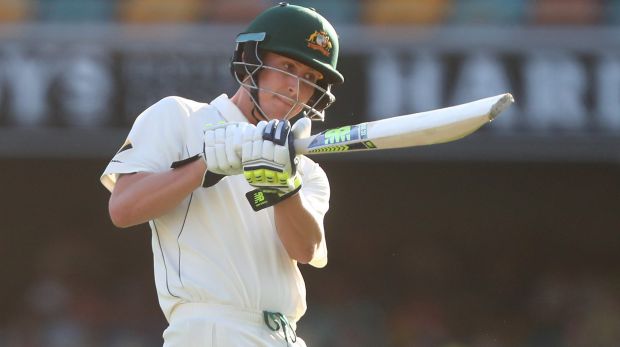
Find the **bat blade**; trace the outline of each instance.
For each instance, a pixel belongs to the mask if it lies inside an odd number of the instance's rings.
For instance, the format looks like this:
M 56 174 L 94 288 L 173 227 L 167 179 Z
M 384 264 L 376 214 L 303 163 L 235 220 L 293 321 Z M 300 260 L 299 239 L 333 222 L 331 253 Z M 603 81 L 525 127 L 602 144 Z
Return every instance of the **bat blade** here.
M 383 119 L 375 121 L 326 130 L 310 137 L 295 140 L 295 149 L 298 154 L 318 154 L 408 147 L 444 143 L 460 139 L 474 132 L 487 123 L 491 121 L 515 101 L 510 93 L 499 95 L 455 106 L 418 113 Z

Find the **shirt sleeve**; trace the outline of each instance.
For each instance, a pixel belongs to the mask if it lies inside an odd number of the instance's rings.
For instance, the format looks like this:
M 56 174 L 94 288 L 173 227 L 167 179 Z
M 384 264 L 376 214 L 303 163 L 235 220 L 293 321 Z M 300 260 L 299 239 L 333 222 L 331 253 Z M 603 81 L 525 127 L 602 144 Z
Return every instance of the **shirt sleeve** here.
M 147 109 L 137 117 L 125 142 L 109 163 L 101 177 L 101 182 L 108 190 L 112 191 L 119 175 L 128 173 L 143 172 L 160 172 L 170 169 L 171 163 L 181 159 L 184 153 L 185 133 L 186 123 L 191 110 L 184 106 L 179 97 L 166 97 Z
M 307 164 L 303 168 L 302 174 L 303 184 L 300 193 L 302 200 L 308 209 L 319 222 L 321 231 L 323 237 L 318 249 L 309 265 L 319 268 L 325 267 L 327 263 L 327 251 L 325 233 L 323 222 L 325 215 L 329 208 L 330 188 L 327 176 L 322 168 L 316 163 L 307 158 L 303 158 L 307 160 Z

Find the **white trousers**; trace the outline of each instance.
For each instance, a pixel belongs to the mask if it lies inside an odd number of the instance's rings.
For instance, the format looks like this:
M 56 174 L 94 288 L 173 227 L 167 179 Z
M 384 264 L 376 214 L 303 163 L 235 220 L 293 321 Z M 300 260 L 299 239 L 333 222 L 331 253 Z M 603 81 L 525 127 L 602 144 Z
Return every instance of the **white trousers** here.
M 164 347 L 306 347 L 305 341 L 294 335 L 295 323 L 291 322 L 290 328 L 283 327 L 282 322 L 270 322 L 271 329 L 267 326 L 263 313 L 243 310 L 229 306 L 203 303 L 185 303 L 177 306 L 172 312 L 169 327 L 163 332 Z M 279 326 L 277 330 L 272 330 Z

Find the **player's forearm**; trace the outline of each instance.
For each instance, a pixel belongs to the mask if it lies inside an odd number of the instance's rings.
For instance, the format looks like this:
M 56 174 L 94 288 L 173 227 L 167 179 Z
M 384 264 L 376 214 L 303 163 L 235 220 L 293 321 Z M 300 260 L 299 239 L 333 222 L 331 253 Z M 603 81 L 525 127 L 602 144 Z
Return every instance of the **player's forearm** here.
M 300 194 L 296 194 L 274 206 L 274 210 L 277 232 L 282 242 L 290 257 L 301 263 L 310 263 L 322 240 L 321 225 L 322 221 L 318 221 L 306 208 Z
M 159 173 L 151 173 L 143 172 L 121 176 L 118 180 L 109 202 L 109 211 L 113 224 L 119 227 L 127 227 L 143 223 L 160 216 L 174 208 L 194 190 L 200 186 L 205 169 L 204 161 L 199 160 L 173 170 Z

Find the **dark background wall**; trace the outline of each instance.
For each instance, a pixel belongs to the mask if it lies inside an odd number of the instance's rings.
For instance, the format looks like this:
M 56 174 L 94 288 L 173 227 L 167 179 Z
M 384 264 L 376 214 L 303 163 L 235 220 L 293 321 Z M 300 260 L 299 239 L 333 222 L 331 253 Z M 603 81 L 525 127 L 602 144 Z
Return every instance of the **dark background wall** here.
M 383 0 L 290 1 L 317 8 L 337 29 L 342 47 L 338 66 L 347 82 L 332 89 L 337 98 L 324 123 L 314 125 L 313 131 L 449 106 L 507 92 L 513 93 L 516 103 L 492 123 L 466 139 L 446 145 L 320 159 L 332 182 L 332 200 L 326 224 L 330 261 L 325 270 L 301 266 L 307 282 L 309 309 L 298 330 L 311 347 L 615 347 L 620 345 L 619 176 L 620 166 L 620 1 L 591 0 Z M 16 0 L 1 2 L 0 19 L 0 347 L 159 347 L 165 323 L 157 304 L 153 279 L 150 233 L 146 225 L 124 230 L 114 228 L 106 215 L 108 193 L 98 182 L 100 172 L 123 142 L 137 114 L 164 96 L 177 95 L 205 102 L 238 88 L 227 70 L 235 36 L 260 12 L 278 0 L 131 0 Z
M 308 289 L 309 310 L 300 331 L 313 340 L 331 345 L 340 338 L 321 324 L 328 322 L 362 341 L 359 345 L 371 345 L 374 337 L 381 346 L 413 333 L 411 326 L 420 328 L 415 338 L 466 341 L 490 337 L 505 344 L 536 340 L 540 329 L 544 336 L 573 329 L 574 321 L 601 314 L 609 324 L 617 324 L 617 311 L 592 313 L 592 292 L 608 301 L 594 306 L 617 307 L 620 303 L 619 167 L 611 164 L 529 163 L 444 163 L 430 162 L 344 161 L 332 159 L 320 162 L 328 174 L 332 188 L 331 208 L 326 220 L 330 264 L 322 270 L 303 267 Z M 97 181 L 107 161 L 103 160 L 3 159 L 0 163 L 0 179 L 2 183 L 2 253 L 0 326 L 11 327 L 21 324 L 43 324 L 48 317 L 83 317 L 82 323 L 100 333 L 113 322 L 127 320 L 127 325 L 157 341 L 165 322 L 158 308 L 152 276 L 150 233 L 146 224 L 125 230 L 115 229 L 107 217 L 107 192 Z M 71 298 L 59 294 L 52 283 L 62 283 Z

